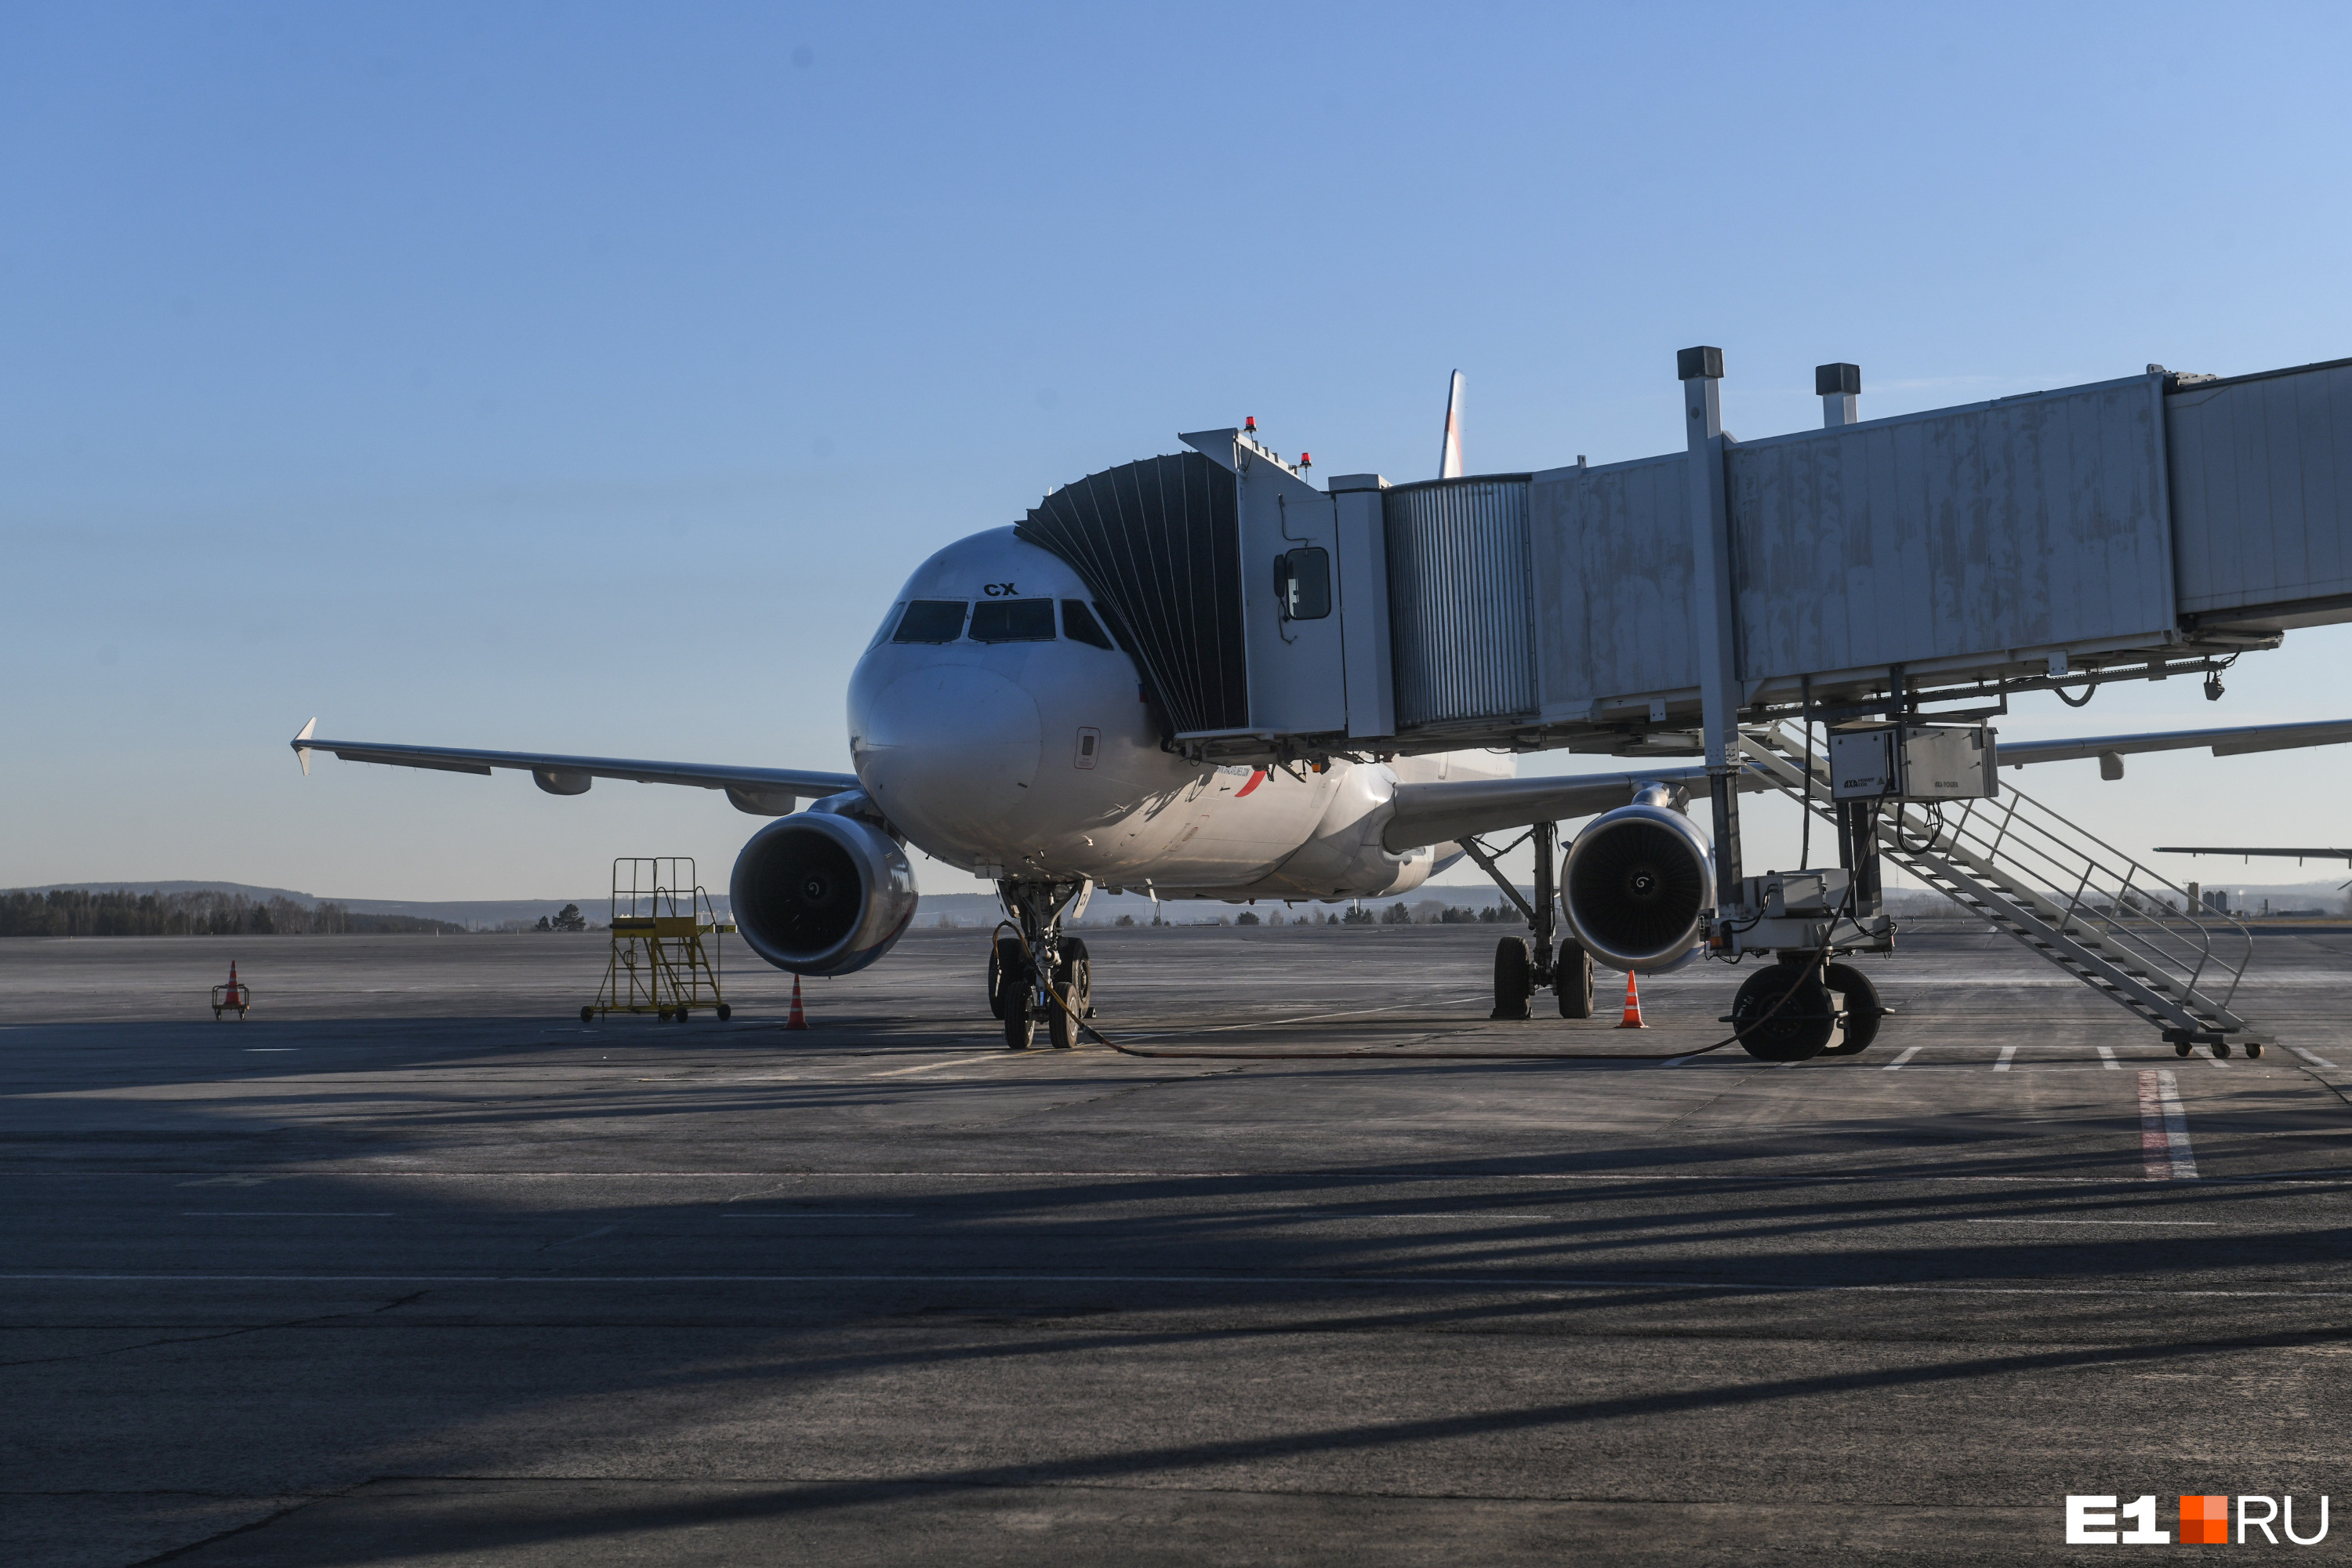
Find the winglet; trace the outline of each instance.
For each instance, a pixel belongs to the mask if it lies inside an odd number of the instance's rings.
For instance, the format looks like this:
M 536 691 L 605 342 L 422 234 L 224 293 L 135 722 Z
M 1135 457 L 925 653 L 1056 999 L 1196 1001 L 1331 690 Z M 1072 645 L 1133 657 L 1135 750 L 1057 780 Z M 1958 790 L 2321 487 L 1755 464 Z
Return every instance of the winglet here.
M 304 726 L 291 743 L 305 776 L 310 775 L 311 748 L 303 743 L 314 735 L 317 721 L 314 715 Z
M 1464 473 L 1460 426 L 1465 380 L 1463 374 L 1456 369 L 1450 378 L 1441 461 L 1441 479 L 1461 478 Z

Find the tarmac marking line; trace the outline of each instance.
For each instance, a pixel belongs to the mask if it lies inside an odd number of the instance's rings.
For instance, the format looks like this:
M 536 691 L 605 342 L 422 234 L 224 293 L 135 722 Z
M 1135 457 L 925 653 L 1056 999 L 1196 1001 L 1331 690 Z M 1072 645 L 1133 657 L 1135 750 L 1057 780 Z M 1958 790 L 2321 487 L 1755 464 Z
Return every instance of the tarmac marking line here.
M 2019 1217 L 2015 1218 L 1969 1218 L 1965 1223 L 1998 1225 L 2089 1225 L 2142 1226 L 2149 1226 L 2219 1227 L 2221 1222 Z
M 2001 1047 L 1998 1059 L 1992 1070 L 2001 1072 L 2011 1071 L 2018 1048 L 2014 1043 Z
M 182 1211 L 181 1217 L 403 1217 L 395 1211 Z
M 2301 1047 L 2290 1047 L 2289 1048 L 2310 1063 L 2335 1071 L 2344 1070 L 2336 1064 Z
M 1895 1070 L 1903 1067 L 1924 1047 L 1916 1045 L 1904 1050 L 1892 1061 L 1886 1064 L 1884 1070 Z
M 2120 1063 L 2111 1047 L 2100 1045 L 2096 1048 L 2105 1069 L 2121 1070 Z
M 2142 1148 L 2146 1180 L 2197 1180 L 2199 1175 L 2173 1070 L 2142 1070 L 2138 1076 L 2138 1097 L 2142 1123 Z

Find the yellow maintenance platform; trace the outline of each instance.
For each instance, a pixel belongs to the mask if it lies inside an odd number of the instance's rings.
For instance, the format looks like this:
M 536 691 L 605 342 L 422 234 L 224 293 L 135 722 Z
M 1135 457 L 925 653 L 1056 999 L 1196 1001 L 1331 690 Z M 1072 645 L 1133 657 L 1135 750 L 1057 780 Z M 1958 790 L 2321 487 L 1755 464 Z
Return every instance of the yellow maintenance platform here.
M 583 1023 L 614 1014 L 651 1014 L 663 1021 L 686 1021 L 692 1010 L 709 1010 L 724 1023 L 732 1014 L 722 995 L 719 936 L 735 931 L 734 924 L 719 921 L 705 890 L 698 884 L 692 858 L 617 858 L 614 864 L 610 921 L 612 953 L 597 1001 L 580 1009 Z

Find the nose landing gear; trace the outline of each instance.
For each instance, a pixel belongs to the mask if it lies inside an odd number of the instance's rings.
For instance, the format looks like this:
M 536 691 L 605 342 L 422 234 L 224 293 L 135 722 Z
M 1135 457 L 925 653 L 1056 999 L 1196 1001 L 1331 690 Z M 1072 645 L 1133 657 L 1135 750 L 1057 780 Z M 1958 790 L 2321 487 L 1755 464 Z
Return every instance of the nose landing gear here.
M 1020 927 L 1020 938 L 1000 932 L 992 946 L 989 965 L 990 1011 L 1003 1023 L 1006 1048 L 1024 1051 L 1034 1045 L 1036 1024 L 1043 1020 L 1053 1047 L 1066 1050 L 1076 1044 L 1077 1020 L 1093 1016 L 1090 957 L 1082 939 L 1063 937 L 1061 928 L 1066 910 L 1082 910 L 1092 887 L 1086 881 L 1028 881 L 1007 879 L 998 884 L 1009 917 Z

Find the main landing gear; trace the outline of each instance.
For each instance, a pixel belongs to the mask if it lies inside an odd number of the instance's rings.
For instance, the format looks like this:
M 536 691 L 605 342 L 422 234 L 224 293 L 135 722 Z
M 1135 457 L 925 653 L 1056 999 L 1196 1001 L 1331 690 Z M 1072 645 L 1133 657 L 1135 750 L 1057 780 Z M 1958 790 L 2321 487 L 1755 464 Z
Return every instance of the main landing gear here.
M 1594 1016 L 1594 982 L 1591 955 L 1576 943 L 1555 944 L 1557 917 L 1554 879 L 1558 860 L 1556 823 L 1538 823 L 1520 839 L 1494 851 L 1474 839 L 1461 839 L 1461 847 L 1481 866 L 1528 921 L 1529 937 L 1505 937 L 1498 942 L 1494 969 L 1494 1020 L 1525 1020 L 1533 1016 L 1533 994 L 1548 988 L 1555 993 L 1560 1017 L 1581 1020 Z M 1496 865 L 1499 856 L 1531 839 L 1535 847 L 1534 900 L 1523 898 Z
M 995 939 L 989 960 L 988 983 L 992 1014 L 1003 1023 L 1007 1049 L 1023 1050 L 1032 1047 L 1037 1023 L 1045 1022 L 1052 1047 L 1067 1050 L 1076 1043 L 1077 1020 L 1093 1016 L 1090 958 L 1084 940 L 1061 935 L 1063 912 L 1086 889 L 1085 882 L 1034 882 L 1007 879 L 999 884 L 1003 902 L 1023 933 L 1020 939 L 1003 933 Z

